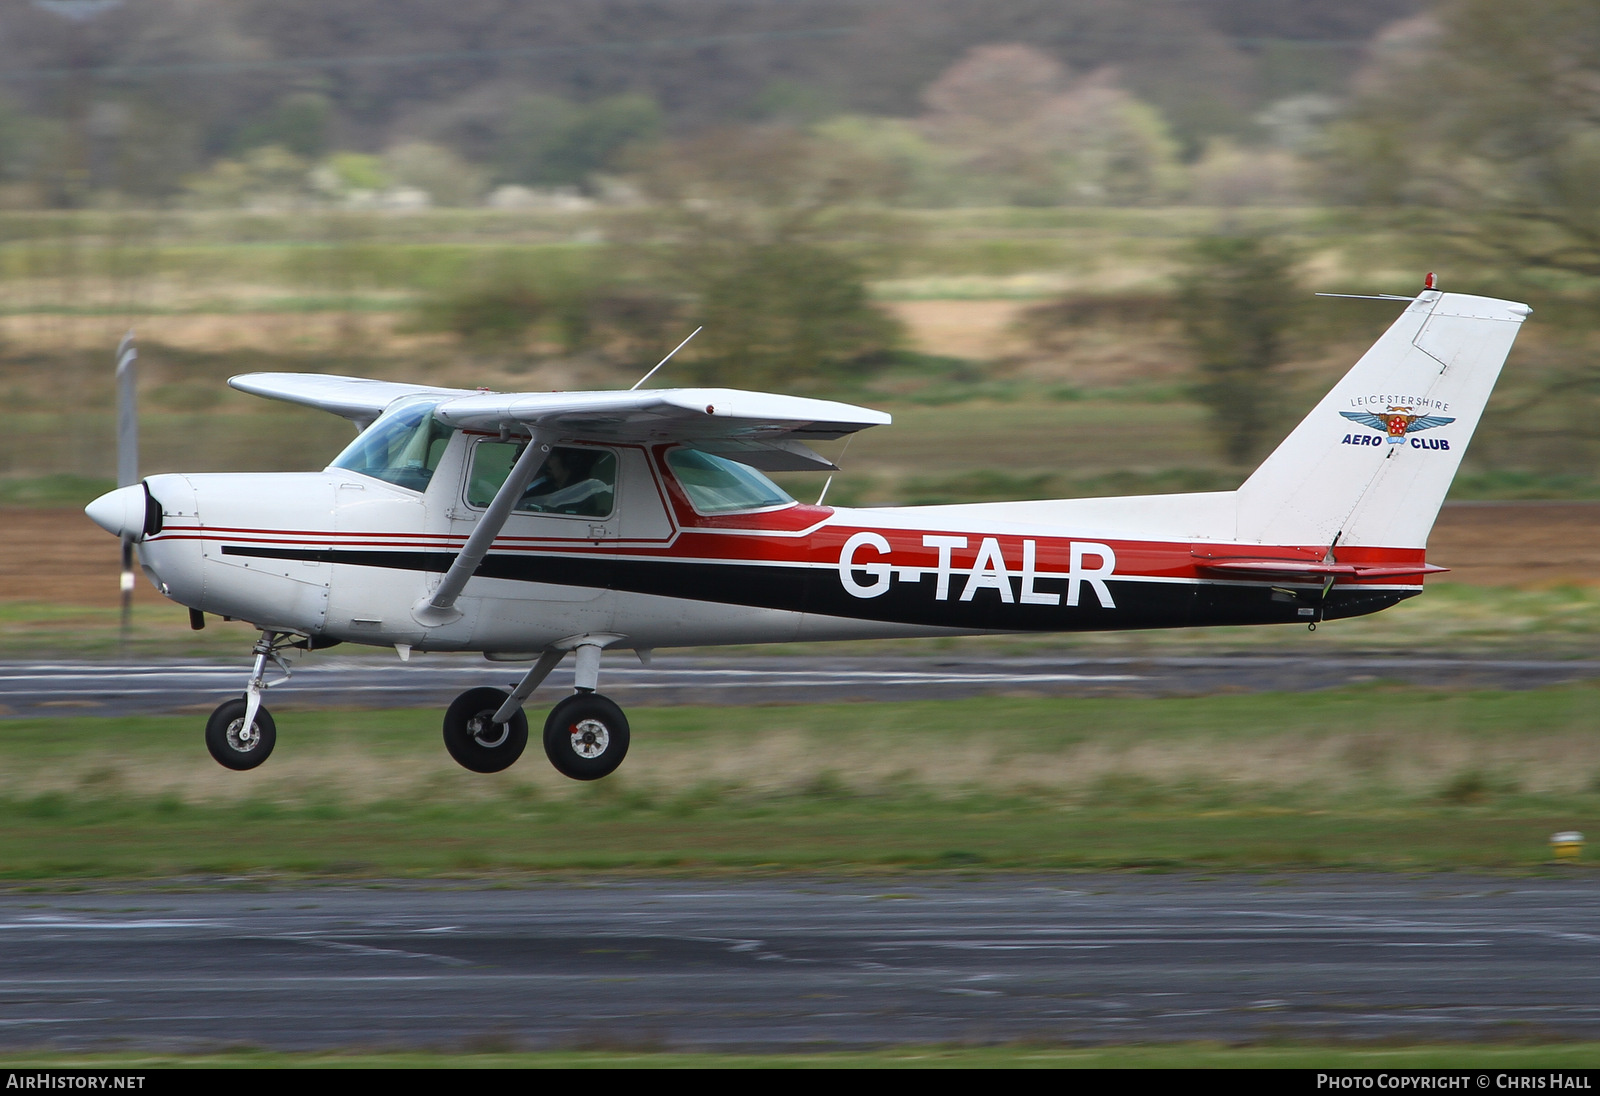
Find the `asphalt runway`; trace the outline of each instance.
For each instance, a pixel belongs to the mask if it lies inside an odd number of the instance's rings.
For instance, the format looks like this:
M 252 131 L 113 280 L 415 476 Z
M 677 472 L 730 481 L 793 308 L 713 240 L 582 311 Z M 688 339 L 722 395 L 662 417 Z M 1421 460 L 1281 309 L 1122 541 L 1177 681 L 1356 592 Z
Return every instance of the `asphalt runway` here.
M 216 881 L 198 893 L 147 892 L 0 895 L 0 1047 L 206 1051 L 225 1047 L 814 1049 L 933 1042 L 1109 1043 L 1268 1039 L 1430 1041 L 1600 1038 L 1600 882 L 1590 878 L 1504 879 L 1306 875 L 1241 878 L 1119 876 L 743 881 L 612 881 L 515 889 L 407 885 L 256 891 Z
M 624 705 L 747 704 L 855 700 L 944 699 L 988 695 L 1041 696 L 1160 696 L 1269 691 L 1296 692 L 1386 682 L 1453 688 L 1522 689 L 1600 679 L 1600 660 L 1505 660 L 1387 656 L 1237 656 L 1213 658 L 1083 659 L 1063 657 L 934 657 L 664 656 L 643 667 L 630 653 L 619 653 L 602 664 L 601 691 Z M 249 671 L 246 660 L 234 664 L 196 663 L 0 662 L 0 718 L 49 715 L 205 712 L 227 697 L 241 695 Z M 399 659 L 312 654 L 296 667 L 292 678 L 269 691 L 268 703 L 275 711 L 329 707 L 444 707 L 464 689 L 485 685 L 510 687 L 525 670 L 521 665 L 493 664 L 472 656 L 418 656 L 405 665 Z M 539 709 L 572 689 L 570 658 L 535 694 L 529 706 Z

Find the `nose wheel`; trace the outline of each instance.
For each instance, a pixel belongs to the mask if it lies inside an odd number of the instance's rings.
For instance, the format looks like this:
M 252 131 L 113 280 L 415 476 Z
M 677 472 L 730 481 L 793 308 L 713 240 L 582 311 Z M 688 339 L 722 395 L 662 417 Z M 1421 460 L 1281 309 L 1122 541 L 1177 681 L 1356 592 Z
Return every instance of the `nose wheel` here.
M 273 662 L 288 680 L 290 670 L 281 653 L 295 645 L 298 638 L 292 633 L 264 630 L 253 648 L 254 665 L 244 696 L 225 701 L 214 710 L 207 722 L 205 737 L 208 750 L 218 763 L 231 770 L 242 771 L 255 768 L 267 760 L 276 743 L 276 729 L 274 719 L 261 703 L 262 695 L 269 683 L 265 679 L 267 662 Z
M 249 705 L 246 698 L 234 698 L 220 704 L 211 715 L 206 726 L 205 739 L 208 750 L 218 763 L 231 770 L 240 771 L 252 769 L 266 761 L 275 746 L 276 730 L 274 719 L 264 707 L 257 706 L 252 718 L 246 723 Z

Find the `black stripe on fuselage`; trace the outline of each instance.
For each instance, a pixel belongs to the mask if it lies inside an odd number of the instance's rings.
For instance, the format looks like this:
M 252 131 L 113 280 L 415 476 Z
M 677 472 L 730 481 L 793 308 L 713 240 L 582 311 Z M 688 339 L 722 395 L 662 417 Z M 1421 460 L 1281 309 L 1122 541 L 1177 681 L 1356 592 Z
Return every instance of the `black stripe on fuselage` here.
M 1020 577 L 1011 578 L 1013 602 L 1005 603 L 997 589 L 980 589 L 970 601 L 959 600 L 966 574 L 953 571 L 948 600 L 935 600 L 935 579 L 930 571 L 921 581 L 895 581 L 882 596 L 858 599 L 843 588 L 837 568 L 667 559 L 646 560 L 564 554 L 488 554 L 475 573 L 478 577 L 602 589 L 866 620 L 977 630 L 1065 631 L 1300 622 L 1364 615 L 1387 608 L 1419 590 L 1334 588 L 1323 602 L 1320 588 L 1292 592 L 1265 584 L 1158 582 L 1112 576 L 1106 579 L 1116 608 L 1103 607 L 1088 582 L 1081 583 L 1078 606 L 1066 606 L 1066 579 L 1038 578 L 1035 591 L 1062 595 L 1060 605 L 1020 605 Z M 455 552 L 332 548 L 302 549 L 257 545 L 223 545 L 224 555 L 307 561 L 443 574 L 455 559 Z M 1300 609 L 1322 610 L 1306 617 Z

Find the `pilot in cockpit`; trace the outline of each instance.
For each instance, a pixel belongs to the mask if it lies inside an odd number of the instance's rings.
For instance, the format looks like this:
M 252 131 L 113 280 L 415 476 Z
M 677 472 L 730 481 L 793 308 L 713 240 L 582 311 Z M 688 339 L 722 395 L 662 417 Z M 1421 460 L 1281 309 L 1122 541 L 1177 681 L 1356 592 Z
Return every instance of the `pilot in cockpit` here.
M 604 454 L 555 448 L 550 453 L 543 466 L 523 494 L 516 508 L 523 511 L 601 516 L 611 511 L 612 484 L 592 474 L 596 459 Z

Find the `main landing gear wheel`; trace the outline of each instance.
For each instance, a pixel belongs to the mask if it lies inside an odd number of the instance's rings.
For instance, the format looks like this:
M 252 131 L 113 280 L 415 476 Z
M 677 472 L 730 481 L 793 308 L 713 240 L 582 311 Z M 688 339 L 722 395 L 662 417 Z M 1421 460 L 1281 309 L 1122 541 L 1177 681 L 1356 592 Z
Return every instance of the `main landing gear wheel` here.
M 577 693 L 559 702 L 547 717 L 543 739 L 546 753 L 553 766 L 564 775 L 577 780 L 596 780 L 614 772 L 626 756 L 630 740 L 629 724 L 621 709 L 609 699 L 594 693 Z
M 274 719 L 264 707 L 259 707 L 250 728 L 243 726 L 248 702 L 242 697 L 228 700 L 217 707 L 208 720 L 205 733 L 206 745 L 213 758 L 224 767 L 238 771 L 253 769 L 263 763 L 275 747 L 276 731 Z
M 445 714 L 443 728 L 444 742 L 451 757 L 468 770 L 481 773 L 498 772 L 510 767 L 521 755 L 528 741 L 527 716 L 519 709 L 507 723 L 493 723 L 492 717 L 510 695 L 504 691 L 488 687 L 469 690 L 457 697 Z

